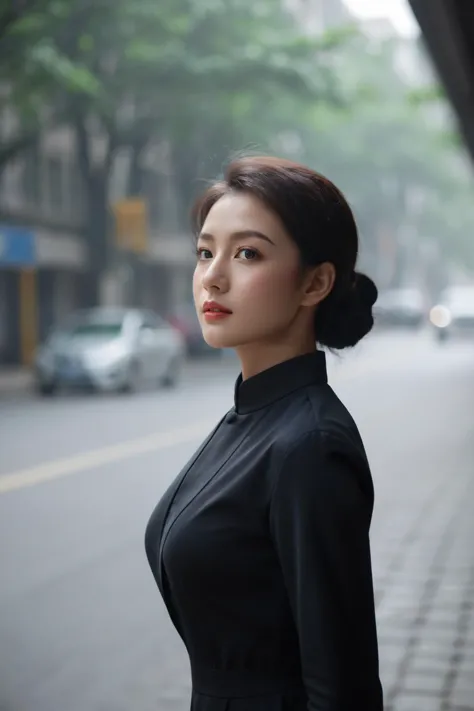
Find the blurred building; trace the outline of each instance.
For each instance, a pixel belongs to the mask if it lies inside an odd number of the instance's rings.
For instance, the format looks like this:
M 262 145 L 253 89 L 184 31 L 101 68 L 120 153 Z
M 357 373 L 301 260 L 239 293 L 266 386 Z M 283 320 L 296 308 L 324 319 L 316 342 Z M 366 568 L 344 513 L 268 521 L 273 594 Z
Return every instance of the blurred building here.
M 44 135 L 18 157 L 7 163 L 0 175 L 0 363 L 15 363 L 21 361 L 31 348 L 37 335 L 44 333 L 52 321 L 70 310 L 76 304 L 81 273 L 88 267 L 82 235 L 83 205 L 81 186 L 70 142 L 64 132 L 56 131 Z M 0 132 L 6 138 L 15 128 L 15 117 L 7 109 L 0 117 Z
M 177 197 L 178 191 L 168 145 L 164 142 L 147 149 L 138 167 L 140 175 L 140 187 L 132 197 L 142 200 L 146 215 L 146 236 L 139 250 L 123 250 L 117 244 L 116 259 L 110 266 L 102 299 L 106 302 L 148 306 L 167 316 L 184 303 L 192 301 L 192 275 L 195 264 L 194 246 L 190 234 L 180 229 L 179 207 Z M 125 148 L 115 159 L 109 199 L 112 207 L 126 205 L 130 191 L 131 154 Z
M 82 179 L 79 171 L 74 135 L 69 128 L 57 128 L 43 133 L 33 145 L 6 164 L 0 172 L 0 365 L 29 362 L 37 342 L 44 337 L 52 325 L 83 304 L 84 276 L 92 266 L 85 238 L 87 213 Z M 195 261 L 188 235 L 178 234 L 173 207 L 172 172 L 164 154 L 149 151 L 141 166 L 140 197 L 145 207 L 147 216 L 147 233 L 143 250 L 133 253 L 118 249 L 104 278 L 101 301 L 107 303 L 122 303 L 150 306 L 165 314 L 190 297 L 190 275 Z M 119 155 L 115 161 L 111 182 L 110 205 L 112 209 L 125 195 L 129 167 L 126 155 Z M 15 116 L 6 109 L 0 115 L 0 134 L 5 141 L 15 130 Z M 98 135 L 92 147 L 100 153 L 101 141 Z M 111 222 L 112 247 L 114 242 L 114 227 Z

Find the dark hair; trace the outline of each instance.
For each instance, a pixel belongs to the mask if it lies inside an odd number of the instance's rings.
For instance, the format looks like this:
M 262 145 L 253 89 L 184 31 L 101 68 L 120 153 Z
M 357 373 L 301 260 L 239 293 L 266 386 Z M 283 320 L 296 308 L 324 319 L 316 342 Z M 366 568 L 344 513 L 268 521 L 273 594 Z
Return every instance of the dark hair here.
M 258 198 L 279 217 L 285 228 L 299 248 L 303 266 L 313 266 L 325 262 L 333 263 L 336 271 L 335 283 L 331 292 L 315 311 L 315 332 L 318 343 L 329 348 L 338 349 L 355 346 L 373 327 L 372 307 L 377 298 L 377 290 L 373 281 L 365 275 L 355 271 L 359 245 L 357 228 L 352 211 L 339 189 L 328 179 L 307 167 L 290 161 L 271 157 L 251 157 L 236 159 L 227 168 L 223 180 L 212 185 L 196 203 L 193 212 L 194 229 L 198 234 L 212 206 L 224 195 L 230 192 L 246 192 Z

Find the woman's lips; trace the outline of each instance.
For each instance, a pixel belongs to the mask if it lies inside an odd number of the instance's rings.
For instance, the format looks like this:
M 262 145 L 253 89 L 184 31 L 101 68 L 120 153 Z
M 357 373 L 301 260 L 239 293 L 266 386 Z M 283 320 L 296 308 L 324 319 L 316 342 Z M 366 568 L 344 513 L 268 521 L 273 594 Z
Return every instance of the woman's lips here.
M 209 322 L 213 322 L 221 320 L 230 315 L 231 315 L 231 311 L 222 305 L 217 302 L 213 300 L 209 300 L 203 303 L 203 308 L 204 318 Z
M 230 316 L 232 314 L 229 312 L 208 310 L 204 312 L 204 317 L 207 321 L 212 322 L 222 320 Z

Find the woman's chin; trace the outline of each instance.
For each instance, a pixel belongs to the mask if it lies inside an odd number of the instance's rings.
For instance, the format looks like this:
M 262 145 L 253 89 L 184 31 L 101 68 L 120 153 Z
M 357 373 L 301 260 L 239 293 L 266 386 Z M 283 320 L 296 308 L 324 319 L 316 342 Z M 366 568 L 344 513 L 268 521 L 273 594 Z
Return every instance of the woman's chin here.
M 211 336 L 204 335 L 204 340 L 209 347 L 216 349 L 230 348 L 233 347 L 229 342 L 228 339 L 223 338 L 210 335 Z
M 212 348 L 219 349 L 234 348 L 238 345 L 239 341 L 234 338 L 229 334 L 219 333 L 217 329 L 213 330 L 212 328 L 204 328 L 202 332 L 203 337 L 206 344 Z

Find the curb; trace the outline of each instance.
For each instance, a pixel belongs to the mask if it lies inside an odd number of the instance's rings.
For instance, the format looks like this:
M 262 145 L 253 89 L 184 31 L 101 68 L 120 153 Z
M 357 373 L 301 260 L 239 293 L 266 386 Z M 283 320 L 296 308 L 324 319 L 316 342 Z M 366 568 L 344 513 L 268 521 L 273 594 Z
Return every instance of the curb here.
M 33 382 L 32 372 L 13 369 L 9 372 L 8 370 L 0 371 L 0 397 L 8 396 L 27 392 L 32 388 Z

